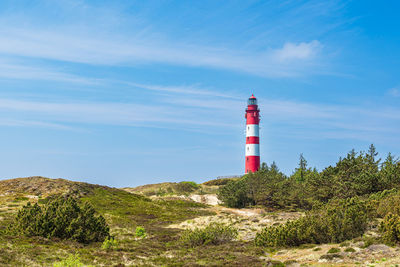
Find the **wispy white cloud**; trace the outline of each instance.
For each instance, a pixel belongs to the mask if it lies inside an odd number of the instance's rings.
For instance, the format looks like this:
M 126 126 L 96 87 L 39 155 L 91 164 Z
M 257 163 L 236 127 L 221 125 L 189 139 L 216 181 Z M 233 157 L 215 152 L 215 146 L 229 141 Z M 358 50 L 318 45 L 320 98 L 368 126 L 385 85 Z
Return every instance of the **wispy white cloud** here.
M 0 58 L 0 78 L 5 79 L 30 80 L 54 81 L 59 82 L 76 83 L 90 85 L 99 84 L 95 79 L 91 79 L 84 77 L 70 74 L 63 71 L 59 71 L 42 66 L 31 66 L 33 65 L 26 62 L 8 62 L 5 60 Z
M 36 127 L 42 128 L 59 130 L 78 131 L 80 132 L 84 130 L 80 129 L 79 129 L 75 127 L 70 127 L 64 124 L 60 123 L 60 124 L 56 123 L 52 123 L 40 121 L 28 120 L 9 119 L 7 118 L 0 118 L 0 126 L 15 127 L 31 127 L 38 128 Z
M 5 99 L 0 99 L 0 110 L 12 117 L 17 117 L 19 121 L 27 121 L 30 119 L 34 121 L 40 121 L 58 124 L 67 123 L 74 123 L 92 125 L 92 124 L 113 125 L 133 126 L 162 127 L 166 124 L 171 125 L 186 125 L 187 127 L 200 126 L 211 126 L 226 127 L 233 126 L 217 119 L 212 120 L 208 120 L 205 114 L 207 110 L 200 112 L 187 112 L 181 107 L 175 107 L 150 103 L 146 104 L 101 102 L 57 102 Z M 26 123 L 26 126 L 34 126 L 34 124 L 30 125 Z
M 209 24 L 199 27 L 192 28 L 178 16 L 168 18 L 172 28 L 165 29 L 165 22 L 160 18 L 147 17 L 148 9 L 141 12 L 135 3 L 122 3 L 117 1 L 105 4 L 94 4 L 87 1 L 59 1 L 55 4 L 48 1 L 38 1 L 28 9 L 18 12 L 18 8 L 0 18 L 0 54 L 4 55 L 97 65 L 132 65 L 161 63 L 184 66 L 221 69 L 273 78 L 290 77 L 319 74 L 328 75 L 338 75 L 329 68 L 329 61 L 326 56 L 325 45 L 318 37 L 337 26 L 338 21 L 342 22 L 345 18 L 337 19 L 331 13 L 339 13 L 343 6 L 337 1 L 306 1 L 287 1 L 276 3 L 269 2 L 262 4 L 263 8 L 251 14 L 244 13 L 248 8 L 254 11 L 252 4 L 244 2 L 239 5 L 230 3 L 219 5 L 207 11 L 197 11 L 192 13 L 204 19 L 202 12 L 207 12 L 208 18 L 218 18 L 219 12 L 236 12 L 245 19 L 249 15 L 257 17 L 269 17 L 262 23 L 253 23 L 251 19 L 239 25 L 236 18 L 228 24 L 237 25 L 236 30 L 228 29 L 214 32 L 215 24 Z M 319 33 L 310 35 L 298 30 L 305 27 L 313 27 L 312 33 Z M 156 10 L 162 10 L 163 5 L 148 4 Z M 320 22 L 320 19 L 330 13 L 330 20 Z M 276 17 L 275 10 L 280 10 L 280 15 Z M 240 27 L 246 27 L 246 31 L 242 31 Z M 58 16 L 64 18 L 59 21 Z
M 208 47 L 191 44 L 170 43 L 164 40 L 154 40 L 137 36 L 123 37 L 117 35 L 95 36 L 88 34 L 55 31 L 46 31 L 33 28 L 29 29 L 21 28 L 6 28 L 4 26 L 0 28 L 0 53 L 8 55 L 91 64 L 114 65 L 133 65 L 149 63 L 165 63 L 179 65 L 219 68 L 243 72 L 270 77 L 284 77 L 297 76 L 303 74 L 304 70 L 310 67 L 310 62 L 319 52 L 321 45 L 315 40 L 308 43 L 288 43 L 276 50 L 268 49 L 264 52 L 252 52 L 243 50 L 234 50 L 221 47 Z M 303 67 L 283 64 L 287 59 Z M 306 60 L 305 66 L 301 63 Z
M 319 41 L 315 40 L 312 41 L 308 43 L 303 42 L 297 44 L 293 43 L 285 43 L 283 47 L 282 48 L 275 51 L 275 55 L 278 61 L 282 61 L 305 60 L 310 60 L 314 58 L 321 49 L 321 45 Z
M 127 82 L 117 81 L 131 86 L 145 89 L 153 91 L 169 93 L 182 94 L 186 94 L 204 96 L 222 97 L 225 98 L 243 99 L 243 97 L 236 96 L 232 94 L 224 93 L 222 93 L 216 90 L 212 90 L 203 88 L 197 85 L 169 86 L 165 86 L 148 84 L 144 84 L 129 82 Z

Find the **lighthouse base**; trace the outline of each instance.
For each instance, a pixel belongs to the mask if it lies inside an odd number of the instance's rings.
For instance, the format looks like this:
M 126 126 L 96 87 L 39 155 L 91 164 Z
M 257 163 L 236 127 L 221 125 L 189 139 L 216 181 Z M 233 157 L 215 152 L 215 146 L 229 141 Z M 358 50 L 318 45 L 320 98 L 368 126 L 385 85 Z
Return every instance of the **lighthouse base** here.
M 260 156 L 246 156 L 245 165 L 245 172 L 246 174 L 250 172 L 255 172 L 259 170 L 260 166 Z

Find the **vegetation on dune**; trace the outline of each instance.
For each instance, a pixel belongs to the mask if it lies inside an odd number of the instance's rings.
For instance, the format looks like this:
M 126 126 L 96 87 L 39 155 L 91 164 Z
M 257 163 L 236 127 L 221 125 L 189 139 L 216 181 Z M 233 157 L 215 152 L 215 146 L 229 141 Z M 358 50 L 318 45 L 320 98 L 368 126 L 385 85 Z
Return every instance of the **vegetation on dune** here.
M 109 228 L 103 216 L 95 214 L 95 210 L 90 203 L 86 202 L 80 207 L 75 199 L 70 197 L 67 198 L 59 197 L 41 206 L 36 203 L 32 206 L 30 202 L 19 210 L 14 222 L 9 227 L 9 233 L 14 235 L 39 236 L 49 238 L 56 237 L 62 239 L 71 239 L 82 243 L 86 243 L 102 241 L 109 236 Z
M 113 237 L 107 238 L 103 243 L 97 242 L 86 244 L 68 239 L 52 238 L 21 235 L 16 236 L 8 231 L 0 231 L 0 265 L 24 266 L 28 265 L 52 266 L 55 262 L 63 266 L 76 260 L 68 255 L 80 255 L 80 262 L 87 266 L 92 264 L 97 265 L 111 266 L 121 263 L 128 265 L 182 265 L 182 259 L 163 256 L 168 250 L 172 250 L 182 258 L 185 257 L 184 262 L 189 265 L 194 265 L 199 258 L 213 264 L 220 260 L 213 258 L 206 259 L 208 252 L 200 253 L 182 249 L 179 240 L 181 230 L 165 227 L 171 224 L 206 215 L 215 215 L 212 211 L 204 209 L 208 206 L 198 203 L 179 199 L 153 200 L 143 196 L 127 192 L 123 190 L 107 187 L 93 186 L 83 195 L 77 192 L 75 200 L 79 207 L 83 207 L 86 202 L 91 204 L 98 214 L 103 216 L 110 228 L 110 233 Z M 45 199 L 29 198 L 22 198 L 18 195 L 0 196 L 0 208 L 14 206 L 9 210 L 4 211 L 0 209 L 0 230 L 13 223 L 17 215 L 17 209 L 22 207 L 26 204 L 28 199 L 32 201 L 38 200 L 43 204 L 37 205 L 42 209 L 59 197 L 51 196 Z M 223 255 L 236 254 L 239 248 L 233 247 L 224 253 L 222 247 L 219 253 Z M 234 263 L 234 258 L 229 256 L 225 262 Z M 247 258 L 243 255 L 235 258 L 240 261 Z M 136 228 L 139 236 L 148 235 L 144 238 L 137 238 Z M 66 195 L 72 195 L 69 190 L 65 190 Z M 252 254 L 251 250 L 246 250 L 246 254 Z M 35 186 L 29 179 L 29 186 Z M 18 197 L 18 202 L 12 202 Z M 22 187 L 23 181 L 19 181 Z
M 110 188 L 108 189 L 97 188 L 92 193 L 80 199 L 91 203 L 97 211 L 105 216 L 111 224 L 120 227 L 127 227 L 134 230 L 137 226 L 150 225 L 150 229 L 159 226 L 198 216 L 213 214 L 208 211 L 202 210 L 207 206 L 200 203 L 185 201 L 180 199 L 162 200 L 152 200 L 144 196 L 130 193 L 122 190 Z
M 0 265 L 81 266 L 94 265 L 111 266 L 120 264 L 130 266 L 150 265 L 163 266 L 283 266 L 292 262 L 284 260 L 284 250 L 293 258 L 297 254 L 298 264 L 311 263 L 300 253 L 311 253 L 319 255 L 315 259 L 334 261 L 343 258 L 345 264 L 353 256 L 360 257 L 360 253 L 377 255 L 366 247 L 383 241 L 392 245 L 400 243 L 400 163 L 390 154 L 382 163 L 375 150 L 372 145 L 367 153 L 350 152 L 336 164 L 321 171 L 308 167 L 306 159 L 301 154 L 298 166 L 290 177 L 280 172 L 276 164 L 262 164 L 260 171 L 237 178 L 218 179 L 198 185 L 192 182 L 166 183 L 123 190 L 101 186 L 38 177 L 5 181 L 0 183 L 0 226 Z M 256 206 L 272 212 L 267 213 L 258 209 L 241 211 L 209 206 L 171 196 L 178 195 L 200 194 L 204 190 L 218 190 L 219 197 L 226 206 L 237 208 Z M 94 217 L 105 223 L 91 234 L 87 229 L 97 229 Z M 315 244 L 344 242 L 339 245 L 322 245 L 315 248 Z M 296 250 L 286 249 L 274 253 L 283 247 L 300 247 Z M 149 198 L 144 195 L 169 196 Z M 193 229 L 181 231 L 182 225 Z M 27 204 L 29 200 L 39 204 Z M 209 222 L 219 222 L 220 218 L 225 224 Z M 51 193 L 44 195 L 48 188 Z M 210 215 L 203 218 L 196 217 Z
M 107 237 L 109 238 L 106 238 L 102 244 L 102 249 L 109 250 L 117 249 L 118 245 L 118 241 L 115 238 L 111 237 Z
M 383 221 L 382 221 L 380 226 L 380 230 L 382 233 L 382 239 L 387 243 L 391 245 L 398 243 L 400 243 L 400 216 L 396 214 L 388 213 L 390 214 L 387 214 Z
M 82 263 L 80 258 L 79 255 L 69 255 L 67 258 L 61 261 L 57 262 L 53 264 L 53 267 L 80 267 L 87 266 Z
M 180 239 L 183 245 L 188 245 L 186 246 L 193 247 L 203 245 L 211 244 L 215 245 L 224 243 L 232 240 L 236 238 L 238 234 L 238 230 L 231 226 L 218 223 L 208 225 L 204 228 L 189 229 L 183 232 Z
M 101 188 L 105 189 L 109 187 L 98 185 L 81 182 L 75 182 L 63 179 L 52 179 L 39 176 L 34 176 L 32 177 L 23 178 L 19 178 L 4 180 L 0 181 L 0 192 L 8 194 L 20 193 L 29 194 L 42 197 L 45 197 L 58 194 L 63 194 L 79 196 L 83 196 L 91 192 L 96 188 Z
M 135 233 L 136 237 L 143 238 L 145 238 L 147 235 L 145 228 L 141 226 L 137 226 L 139 227 L 136 227 Z
M 176 190 L 179 192 L 185 193 L 189 193 L 194 191 L 199 188 L 199 185 L 197 183 L 190 181 L 183 181 L 176 184 Z
M 222 178 L 210 180 L 206 182 L 203 183 L 203 185 L 210 186 L 220 186 L 225 185 L 230 182 L 233 181 L 240 179 L 235 177 L 233 178 Z
M 341 158 L 335 167 L 330 166 L 320 172 L 307 166 L 307 162 L 301 154 L 300 158 L 299 165 L 289 178 L 281 172 L 279 170 L 275 163 L 269 166 L 263 163 L 259 171 L 255 173 L 250 173 L 235 181 L 231 181 L 219 190 L 218 196 L 227 206 L 231 207 L 240 208 L 253 205 L 261 205 L 273 209 L 298 209 L 309 210 L 317 204 L 326 203 L 331 199 L 335 198 L 344 199 L 359 196 L 367 196 L 371 194 L 400 187 L 400 165 L 390 153 L 381 165 L 380 160 L 376 158 L 377 154 L 374 146 L 372 144 L 367 153 L 361 152 L 357 153 L 353 150 L 349 152 L 345 158 Z
M 332 201 L 327 205 L 317 210 L 313 210 L 303 217 L 294 221 L 290 221 L 281 225 L 268 227 L 256 235 L 255 243 L 259 246 L 275 247 L 296 246 L 308 243 L 314 244 L 327 243 L 337 243 L 360 236 L 364 233 L 367 228 L 367 207 L 364 201 L 352 197 L 351 199 Z
M 205 187 L 196 183 L 192 181 L 181 181 L 183 182 L 176 183 L 168 182 L 156 184 L 151 184 L 140 186 L 133 188 L 123 188 L 128 192 L 141 194 L 147 196 L 161 196 L 184 195 L 188 195 L 192 193 L 203 193 Z
M 398 242 L 397 235 L 397 219 L 400 214 L 400 163 L 390 153 L 382 163 L 377 157 L 375 146 L 371 145 L 367 153 L 351 151 L 334 166 L 330 166 L 320 172 L 307 166 L 307 160 L 300 154 L 299 166 L 289 177 L 280 172 L 275 163 L 269 166 L 263 163 L 259 171 L 255 173 L 249 173 L 238 180 L 230 181 L 219 189 L 218 196 L 228 207 L 240 208 L 257 205 L 272 210 L 278 210 L 282 209 L 291 211 L 298 210 L 308 211 L 305 217 L 276 227 L 268 227 L 256 236 L 256 244 L 262 246 L 296 246 L 307 243 L 320 243 L 339 242 L 363 235 L 367 228 L 368 219 L 375 217 L 385 218 L 381 228 L 384 238 L 388 242 Z

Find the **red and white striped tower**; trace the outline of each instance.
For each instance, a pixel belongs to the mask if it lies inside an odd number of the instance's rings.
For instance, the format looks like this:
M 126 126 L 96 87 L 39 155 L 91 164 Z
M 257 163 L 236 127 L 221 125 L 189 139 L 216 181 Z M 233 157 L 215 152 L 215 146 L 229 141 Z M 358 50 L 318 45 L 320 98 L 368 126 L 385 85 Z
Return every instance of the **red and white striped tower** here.
M 245 115 L 246 121 L 246 140 L 245 163 L 245 173 L 254 172 L 259 171 L 260 163 L 259 138 L 259 124 L 260 118 L 259 114 L 260 110 L 258 109 L 257 100 L 252 93 L 252 96 L 248 100 L 248 104 Z

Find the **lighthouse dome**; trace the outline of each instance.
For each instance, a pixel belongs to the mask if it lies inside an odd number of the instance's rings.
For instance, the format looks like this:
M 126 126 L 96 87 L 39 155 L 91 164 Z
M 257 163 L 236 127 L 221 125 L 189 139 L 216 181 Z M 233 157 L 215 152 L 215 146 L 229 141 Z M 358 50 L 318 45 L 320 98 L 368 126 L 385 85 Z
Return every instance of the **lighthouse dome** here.
M 253 93 L 252 95 L 248 100 L 248 105 L 257 105 L 257 101 L 256 97 L 254 97 Z

